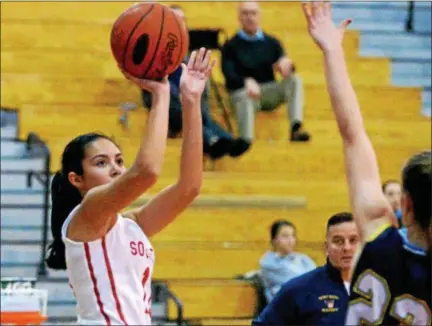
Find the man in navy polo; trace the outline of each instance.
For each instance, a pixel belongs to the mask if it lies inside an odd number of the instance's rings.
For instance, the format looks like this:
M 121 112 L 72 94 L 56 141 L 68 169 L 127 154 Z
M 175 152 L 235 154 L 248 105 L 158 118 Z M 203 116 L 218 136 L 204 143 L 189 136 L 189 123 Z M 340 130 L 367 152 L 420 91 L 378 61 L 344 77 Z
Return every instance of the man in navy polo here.
M 359 239 L 358 231 L 352 217 L 351 213 L 339 213 L 332 216 L 328 221 L 326 239 L 327 263 L 323 266 L 317 268 L 312 271 L 295 278 L 285 283 L 275 297 L 254 321 L 251 325 L 344 325 L 349 297 L 351 266 Z

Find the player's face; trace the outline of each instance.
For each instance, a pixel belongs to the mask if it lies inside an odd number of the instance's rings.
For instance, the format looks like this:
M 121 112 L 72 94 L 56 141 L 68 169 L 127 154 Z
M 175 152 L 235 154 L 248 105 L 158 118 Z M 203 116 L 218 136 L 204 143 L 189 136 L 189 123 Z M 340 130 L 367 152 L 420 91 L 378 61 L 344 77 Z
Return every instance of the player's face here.
M 280 253 L 283 254 L 287 254 L 291 253 L 294 249 L 296 242 L 295 230 L 290 226 L 285 225 L 281 227 L 278 233 L 273 242 L 274 244 L 275 251 Z
M 388 201 L 392 207 L 394 211 L 395 211 L 401 208 L 401 195 L 402 193 L 400 184 L 396 183 L 391 183 L 386 186 L 385 191 L 384 193 Z
M 118 147 L 110 141 L 104 138 L 100 138 L 88 145 L 86 149 L 85 157 L 82 163 L 84 173 L 80 180 L 78 187 L 82 194 L 84 194 L 89 190 L 93 188 L 110 182 L 126 171 L 124 164 L 122 155 Z
M 333 266 L 341 270 L 346 270 L 351 268 L 351 264 L 359 241 L 359 236 L 357 228 L 355 222 L 345 222 L 330 227 L 327 234 L 326 247 L 328 257 Z
M 259 27 L 260 14 L 260 10 L 258 4 L 252 1 L 250 2 L 246 2 L 242 3 L 239 7 L 239 21 L 242 28 L 246 33 L 255 34 Z

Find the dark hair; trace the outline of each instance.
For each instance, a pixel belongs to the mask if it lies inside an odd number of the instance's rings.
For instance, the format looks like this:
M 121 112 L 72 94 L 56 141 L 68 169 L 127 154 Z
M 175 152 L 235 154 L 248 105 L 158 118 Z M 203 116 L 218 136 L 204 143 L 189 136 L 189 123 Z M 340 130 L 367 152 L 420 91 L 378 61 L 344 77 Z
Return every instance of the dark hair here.
M 351 213 L 347 212 L 342 212 L 335 214 L 330 217 L 327 223 L 327 228 L 326 226 L 327 233 L 331 227 L 342 223 L 348 222 L 352 222 L 353 220 L 353 216 Z
M 286 220 L 278 220 L 272 223 L 270 231 L 271 241 L 272 241 L 275 239 L 278 234 L 280 230 L 283 226 L 288 226 L 293 228 L 295 234 L 296 232 L 296 228 L 294 224 Z
M 382 192 L 385 193 L 387 186 L 391 184 L 398 184 L 399 186 L 400 182 L 399 181 L 392 179 L 388 179 L 390 180 L 386 180 L 382 185 Z
M 61 230 L 63 224 L 68 216 L 75 207 L 80 204 L 82 198 L 80 192 L 68 181 L 68 174 L 73 171 L 78 175 L 83 175 L 83 169 L 82 162 L 85 156 L 85 151 L 88 145 L 100 138 L 103 138 L 112 141 L 109 137 L 99 133 L 89 133 L 78 136 L 68 143 L 63 152 L 61 160 L 61 170 L 56 173 L 52 181 L 51 188 L 51 199 L 52 203 L 51 216 L 51 230 L 53 238 L 53 242 L 48 247 L 48 256 L 46 260 L 47 266 L 52 269 L 61 270 L 66 269 L 65 250 L 65 246 L 62 239 Z
M 426 151 L 412 156 L 403 169 L 402 175 L 404 191 L 408 193 L 412 201 L 415 221 L 422 229 L 426 229 L 432 226 L 431 201 L 432 192 L 431 187 L 431 175 L 432 171 L 431 167 L 432 153 L 431 151 Z

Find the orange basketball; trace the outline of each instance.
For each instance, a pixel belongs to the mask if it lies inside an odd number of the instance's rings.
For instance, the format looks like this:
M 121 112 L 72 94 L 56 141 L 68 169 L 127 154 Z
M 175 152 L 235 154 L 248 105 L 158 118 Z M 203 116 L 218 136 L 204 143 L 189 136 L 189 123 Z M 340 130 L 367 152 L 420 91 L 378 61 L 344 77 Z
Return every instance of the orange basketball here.
M 184 23 L 178 15 L 168 7 L 158 3 L 140 3 L 130 7 L 114 22 L 111 33 L 111 50 L 116 60 L 121 68 L 136 77 L 148 79 L 160 79 L 176 70 L 186 55 L 189 45 L 189 39 L 188 32 Z

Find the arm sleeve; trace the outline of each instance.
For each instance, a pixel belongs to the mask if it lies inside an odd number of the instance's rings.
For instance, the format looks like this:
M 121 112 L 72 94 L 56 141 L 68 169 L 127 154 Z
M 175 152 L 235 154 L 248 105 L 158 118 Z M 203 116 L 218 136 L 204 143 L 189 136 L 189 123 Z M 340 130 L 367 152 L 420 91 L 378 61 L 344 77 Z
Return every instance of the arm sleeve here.
M 310 271 L 316 268 L 317 267 L 315 263 L 309 256 L 305 255 L 304 257 L 303 264 L 306 270 L 309 271 Z
M 252 323 L 253 326 L 262 325 L 298 325 L 301 321 L 299 322 L 297 305 L 294 298 L 297 296 L 291 288 L 290 282 L 281 289 L 275 297 L 266 307 L 256 319 Z
M 267 290 L 273 296 L 277 293 L 283 284 L 287 281 L 289 277 L 285 274 L 283 269 L 279 268 L 272 268 L 261 266 L 261 276 L 263 280 L 264 285 Z
M 274 62 L 272 63 L 275 63 L 281 58 L 286 55 L 282 45 L 279 40 L 278 41 L 275 37 L 273 40 L 274 44 L 274 59 L 273 57 Z
M 233 45 L 229 40 L 225 45 L 222 50 L 222 55 L 221 59 L 222 67 L 222 71 L 228 85 L 237 85 L 240 87 L 244 87 L 244 77 L 239 75 L 236 70 L 234 55 Z

